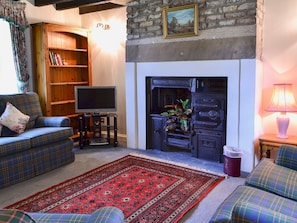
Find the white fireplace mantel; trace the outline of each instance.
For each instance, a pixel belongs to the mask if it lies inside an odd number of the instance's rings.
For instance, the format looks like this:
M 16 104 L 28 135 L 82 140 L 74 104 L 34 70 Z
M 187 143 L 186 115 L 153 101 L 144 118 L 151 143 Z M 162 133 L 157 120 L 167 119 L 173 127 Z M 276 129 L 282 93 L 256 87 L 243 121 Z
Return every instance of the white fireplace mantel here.
M 142 149 L 146 149 L 146 136 L 147 126 L 146 119 L 146 77 L 160 76 L 164 77 L 168 76 L 203 77 L 228 77 L 227 92 L 227 111 L 226 142 L 227 145 L 236 147 L 244 152 L 241 167 L 242 171 L 250 172 L 254 165 L 254 141 L 255 135 L 254 131 L 255 115 L 255 85 L 256 63 L 255 59 L 242 59 L 240 60 L 224 60 L 202 61 L 157 62 L 146 62 L 136 63 L 130 62 L 126 63 L 126 105 L 127 145 L 129 148 Z

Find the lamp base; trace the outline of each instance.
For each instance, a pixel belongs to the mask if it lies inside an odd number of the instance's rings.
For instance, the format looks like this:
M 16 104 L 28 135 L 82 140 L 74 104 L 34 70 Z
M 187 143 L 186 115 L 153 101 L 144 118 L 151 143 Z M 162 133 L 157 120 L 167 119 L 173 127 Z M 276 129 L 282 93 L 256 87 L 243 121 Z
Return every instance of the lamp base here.
M 277 118 L 278 135 L 276 136 L 279 138 L 288 138 L 287 134 L 287 130 L 289 125 L 290 120 L 288 116 L 287 117 L 286 113 L 281 113 Z

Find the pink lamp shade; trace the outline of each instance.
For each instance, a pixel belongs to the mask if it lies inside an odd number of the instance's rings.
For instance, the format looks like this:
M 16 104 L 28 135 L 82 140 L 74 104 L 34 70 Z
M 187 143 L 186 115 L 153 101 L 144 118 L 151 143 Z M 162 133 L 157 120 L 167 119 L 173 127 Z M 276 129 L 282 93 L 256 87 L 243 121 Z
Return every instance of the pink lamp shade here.
M 287 134 L 287 130 L 289 125 L 290 120 L 286 113 L 287 112 L 293 112 L 297 111 L 297 105 L 294 97 L 292 88 L 292 84 L 274 84 L 274 87 L 273 92 L 269 106 L 266 109 L 266 111 L 275 112 L 280 112 L 280 114 L 277 118 L 278 133 L 277 137 L 282 138 L 288 138 Z

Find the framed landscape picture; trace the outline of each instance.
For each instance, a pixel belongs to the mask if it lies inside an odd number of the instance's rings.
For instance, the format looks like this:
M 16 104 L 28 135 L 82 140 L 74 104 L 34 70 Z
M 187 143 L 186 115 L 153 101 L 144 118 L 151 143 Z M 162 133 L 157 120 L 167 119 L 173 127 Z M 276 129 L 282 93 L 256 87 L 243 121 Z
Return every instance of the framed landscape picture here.
M 163 11 L 163 34 L 165 38 L 178 37 L 185 37 L 198 35 L 198 7 L 195 3 L 191 5 L 183 6 L 171 8 L 166 7 Z

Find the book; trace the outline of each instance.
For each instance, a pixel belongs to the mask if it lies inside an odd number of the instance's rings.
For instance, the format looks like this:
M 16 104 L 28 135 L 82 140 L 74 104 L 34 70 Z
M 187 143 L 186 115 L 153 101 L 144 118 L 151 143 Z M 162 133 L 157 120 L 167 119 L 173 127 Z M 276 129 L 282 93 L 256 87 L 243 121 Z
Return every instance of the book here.
M 51 65 L 60 65 L 58 66 L 64 65 L 63 62 L 63 60 L 60 54 L 58 53 L 52 52 L 54 51 L 49 51 L 49 53 L 50 61 Z

